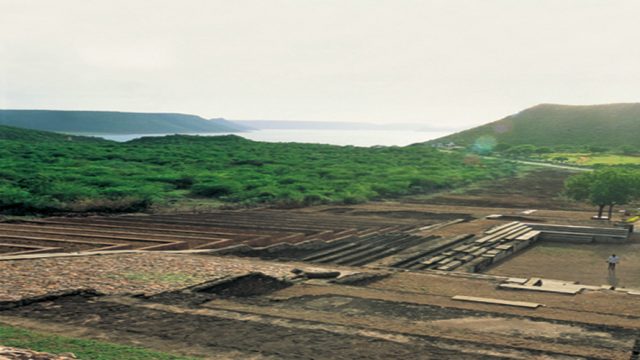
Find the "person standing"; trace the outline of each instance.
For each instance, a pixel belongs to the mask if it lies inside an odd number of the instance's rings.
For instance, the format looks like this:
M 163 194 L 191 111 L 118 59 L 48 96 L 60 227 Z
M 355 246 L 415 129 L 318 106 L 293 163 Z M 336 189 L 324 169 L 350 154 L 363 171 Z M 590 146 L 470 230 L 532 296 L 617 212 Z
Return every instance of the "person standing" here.
M 608 266 L 608 270 L 614 272 L 616 268 L 616 266 L 619 262 L 620 261 L 619 257 L 614 254 L 612 254 L 607 260 Z

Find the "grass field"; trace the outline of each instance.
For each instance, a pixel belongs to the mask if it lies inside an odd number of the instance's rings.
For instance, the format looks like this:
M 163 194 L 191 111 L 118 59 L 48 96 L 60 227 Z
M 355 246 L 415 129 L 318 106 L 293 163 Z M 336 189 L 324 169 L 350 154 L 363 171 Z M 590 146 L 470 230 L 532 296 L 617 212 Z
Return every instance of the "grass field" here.
M 56 354 L 67 353 L 73 353 L 77 358 L 85 360 L 193 360 L 195 358 L 178 356 L 149 350 L 143 348 L 127 346 L 98 341 L 45 334 L 41 333 L 0 324 L 0 344 L 5 346 L 21 348 Z
M 565 163 L 584 166 L 603 165 L 636 165 L 640 164 L 640 156 L 623 155 L 613 154 L 604 154 L 582 153 L 552 153 L 544 155 L 543 159 L 551 161 L 555 158 L 563 157 L 568 159 Z

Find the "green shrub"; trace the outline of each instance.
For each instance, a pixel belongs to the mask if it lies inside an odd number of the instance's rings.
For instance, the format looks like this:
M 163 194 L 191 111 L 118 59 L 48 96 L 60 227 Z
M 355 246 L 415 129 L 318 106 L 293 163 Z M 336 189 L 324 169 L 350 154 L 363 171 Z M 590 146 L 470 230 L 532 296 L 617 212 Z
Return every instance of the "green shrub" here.
M 365 148 L 309 144 L 259 143 L 236 137 L 209 137 L 169 136 L 136 140 L 128 143 L 92 142 L 51 142 L 14 139 L 3 141 L 0 151 L 0 212 L 14 212 L 47 214 L 68 211 L 133 211 L 146 208 L 154 201 L 193 196 L 215 198 L 221 201 L 246 204 L 271 203 L 283 206 L 294 206 L 327 203 L 358 203 L 380 198 L 427 192 L 513 174 L 516 166 L 507 162 L 476 157 L 474 161 L 468 161 L 464 154 L 439 152 L 427 146 Z
M 172 181 L 172 183 L 175 185 L 176 189 L 188 189 L 192 187 L 195 183 L 195 178 L 192 176 L 186 175 L 184 175 Z
M 210 197 L 214 198 L 219 197 L 230 195 L 237 191 L 238 187 L 236 184 L 230 183 L 200 183 L 202 184 L 197 184 L 192 187 L 191 192 L 195 195 L 206 197 Z

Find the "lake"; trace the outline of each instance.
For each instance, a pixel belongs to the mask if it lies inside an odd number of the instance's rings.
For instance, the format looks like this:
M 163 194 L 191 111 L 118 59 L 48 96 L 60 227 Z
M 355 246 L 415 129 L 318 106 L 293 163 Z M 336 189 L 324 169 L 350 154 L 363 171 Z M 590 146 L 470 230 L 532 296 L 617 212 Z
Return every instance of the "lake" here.
M 355 130 L 256 130 L 254 131 L 234 134 L 254 141 L 275 142 L 288 142 L 311 143 L 330 144 L 335 145 L 372 146 L 378 145 L 387 146 L 405 146 L 411 144 L 430 140 L 450 134 L 452 132 L 408 131 Z M 142 137 L 173 135 L 171 134 L 139 134 L 117 135 L 100 134 L 96 136 L 111 140 L 122 142 Z M 228 135 L 228 133 L 198 133 L 187 135 L 214 136 Z

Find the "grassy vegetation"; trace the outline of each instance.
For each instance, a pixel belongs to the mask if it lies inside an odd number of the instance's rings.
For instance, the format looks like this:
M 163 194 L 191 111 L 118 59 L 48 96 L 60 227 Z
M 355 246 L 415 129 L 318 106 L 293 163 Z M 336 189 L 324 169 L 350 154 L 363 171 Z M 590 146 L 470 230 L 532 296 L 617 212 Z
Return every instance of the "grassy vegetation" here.
M 296 206 L 326 203 L 353 203 L 412 194 L 421 194 L 443 189 L 451 189 L 481 180 L 487 180 L 514 174 L 515 165 L 505 161 L 486 160 L 460 153 L 443 153 L 427 146 L 365 148 L 310 144 L 253 142 L 236 136 L 207 137 L 179 136 L 144 138 L 125 143 L 119 143 L 97 140 L 70 141 L 56 134 L 33 142 L 31 131 L 21 130 L 25 137 L 1 135 L 5 128 L 0 127 L 0 212 L 16 214 L 95 211 L 102 212 L 140 211 L 154 202 L 188 198 L 207 198 L 226 203 L 245 205 L 267 203 L 282 206 Z
M 149 350 L 144 348 L 127 346 L 98 341 L 44 334 L 14 327 L 0 324 L 0 344 L 5 346 L 29 349 L 31 350 L 56 354 L 67 353 L 72 353 L 80 359 L 87 360 L 120 360 L 124 359 L 137 360 L 190 360 L 196 358 L 178 356 Z
M 637 135 L 640 131 L 640 104 L 619 104 L 584 106 L 573 106 L 544 104 L 527 109 L 516 114 L 488 124 L 430 141 L 430 143 L 445 143 L 451 141 L 464 146 L 476 146 L 481 147 L 498 143 L 512 145 L 531 144 L 537 146 L 602 146 L 613 148 L 628 146 L 640 149 L 640 139 Z
M 623 146 L 613 149 L 601 146 L 586 145 L 580 146 L 562 145 L 553 147 L 549 146 L 537 146 L 529 144 L 523 144 L 512 146 L 504 143 L 500 143 L 489 149 L 475 149 L 479 153 L 507 158 L 542 162 L 561 163 L 570 165 L 591 167 L 610 166 L 631 166 L 640 165 L 640 151 L 630 146 Z
M 624 165 L 629 164 L 640 165 L 640 156 L 613 154 L 590 153 L 552 153 L 546 154 L 540 157 L 542 160 L 549 161 L 555 161 L 555 159 L 563 159 L 563 162 L 573 165 L 589 166 L 600 165 Z

